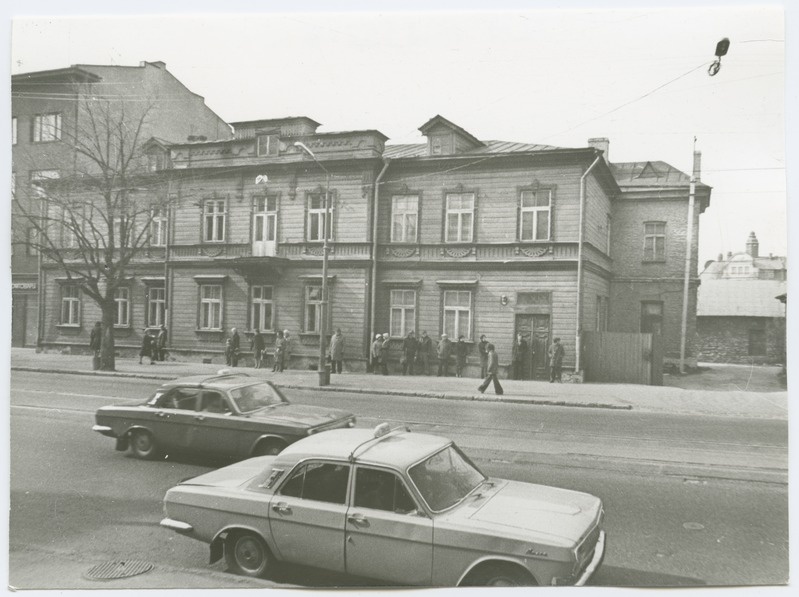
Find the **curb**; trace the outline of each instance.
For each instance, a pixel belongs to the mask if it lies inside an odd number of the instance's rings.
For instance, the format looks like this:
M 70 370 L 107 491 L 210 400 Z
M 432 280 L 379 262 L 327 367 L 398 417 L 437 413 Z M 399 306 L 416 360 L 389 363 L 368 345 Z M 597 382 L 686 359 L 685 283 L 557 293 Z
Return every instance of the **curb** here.
M 444 400 L 486 402 L 529 405 L 534 406 L 552 406 L 578 408 L 587 408 L 621 410 L 633 410 L 632 405 L 618 405 L 607 403 L 592 402 L 588 403 L 573 403 L 565 401 L 532 398 L 528 399 L 499 396 L 494 396 L 411 391 L 387 390 L 337 387 L 329 386 L 311 386 L 303 384 L 289 383 L 281 383 L 271 380 L 276 387 L 297 390 L 335 392 L 358 394 L 370 394 L 402 396 Z M 72 370 L 23 366 L 10 366 L 11 371 L 20 371 L 106 377 L 119 377 L 139 379 L 168 380 L 176 379 L 174 375 L 167 375 L 123 372 Z

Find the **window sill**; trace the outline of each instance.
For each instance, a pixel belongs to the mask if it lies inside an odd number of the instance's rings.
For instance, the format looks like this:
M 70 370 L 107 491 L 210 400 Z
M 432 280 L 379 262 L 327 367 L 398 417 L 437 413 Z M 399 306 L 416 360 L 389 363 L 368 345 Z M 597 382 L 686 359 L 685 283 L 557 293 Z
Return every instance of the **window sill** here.
M 225 332 L 225 330 L 220 328 L 209 329 L 211 328 L 206 329 L 198 328 L 199 329 L 195 329 L 195 333 L 200 333 L 221 334 Z
M 56 326 L 57 328 L 72 329 L 79 329 L 81 328 L 81 324 L 57 324 Z
M 641 264 L 665 264 L 667 260 L 663 259 L 652 259 L 648 260 L 642 260 Z

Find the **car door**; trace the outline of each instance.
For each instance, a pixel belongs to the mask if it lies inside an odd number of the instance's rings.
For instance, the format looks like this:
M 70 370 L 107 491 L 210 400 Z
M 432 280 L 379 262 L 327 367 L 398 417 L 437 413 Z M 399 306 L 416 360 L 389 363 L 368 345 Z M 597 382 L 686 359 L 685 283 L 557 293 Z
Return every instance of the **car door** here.
M 189 440 L 193 424 L 200 392 L 199 388 L 187 387 L 176 387 L 165 392 L 157 401 L 151 413 L 151 429 L 158 445 L 165 450 L 186 450 L 189 446 Z
M 354 496 L 346 517 L 345 540 L 346 572 L 351 574 L 408 584 L 429 586 L 432 580 L 433 522 L 419 507 L 399 475 L 393 471 L 357 465 L 355 472 Z
M 189 445 L 192 452 L 211 454 L 222 456 L 231 456 L 236 454 L 240 437 L 237 427 L 239 419 L 234 413 L 233 409 L 224 393 L 217 390 L 205 389 L 201 392 L 199 409 L 194 413 L 194 419 L 190 434 Z
M 270 505 L 270 528 L 273 541 L 283 560 L 340 572 L 345 572 L 344 549 L 344 523 L 347 510 L 346 501 L 351 465 L 342 462 L 318 460 L 311 460 L 298 465 L 273 496 Z

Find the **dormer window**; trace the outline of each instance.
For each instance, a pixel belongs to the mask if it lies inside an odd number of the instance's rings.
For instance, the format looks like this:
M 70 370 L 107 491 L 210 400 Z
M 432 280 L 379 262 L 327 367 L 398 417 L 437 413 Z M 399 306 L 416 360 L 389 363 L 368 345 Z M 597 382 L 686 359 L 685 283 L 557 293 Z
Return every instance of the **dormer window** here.
M 452 134 L 442 134 L 440 135 L 432 135 L 430 139 L 430 147 L 431 155 L 447 155 L 452 153 Z
M 279 135 L 275 134 L 262 134 L 257 136 L 257 155 L 260 157 L 271 156 L 275 156 L 279 155 Z

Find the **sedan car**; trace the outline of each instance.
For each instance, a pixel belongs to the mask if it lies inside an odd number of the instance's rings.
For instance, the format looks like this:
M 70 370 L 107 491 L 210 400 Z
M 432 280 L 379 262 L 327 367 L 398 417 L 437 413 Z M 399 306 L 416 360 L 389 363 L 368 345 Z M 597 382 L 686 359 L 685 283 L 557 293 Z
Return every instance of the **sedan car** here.
M 256 456 L 277 454 L 285 447 L 301 438 L 330 429 L 355 426 L 355 416 L 342 410 L 293 404 L 270 382 L 240 373 L 222 373 L 214 376 L 198 376 L 182 378 L 163 384 L 146 402 L 102 407 L 97 410 L 93 430 L 116 439 L 116 449 L 122 451 L 130 448 L 134 455 L 143 459 L 153 459 L 165 453 L 186 452 L 241 459 Z
M 452 441 L 438 436 L 413 433 L 405 429 L 390 430 L 384 423 L 373 431 L 365 429 L 333 430 L 297 441 L 278 455 L 251 459 L 182 482 L 168 491 L 164 500 L 165 517 L 160 525 L 209 544 L 212 563 L 224 557 L 230 570 L 247 576 L 266 576 L 282 562 L 308 565 L 399 585 L 450 586 L 583 585 L 598 567 L 605 553 L 602 500 L 589 494 L 547 486 L 486 477 Z

